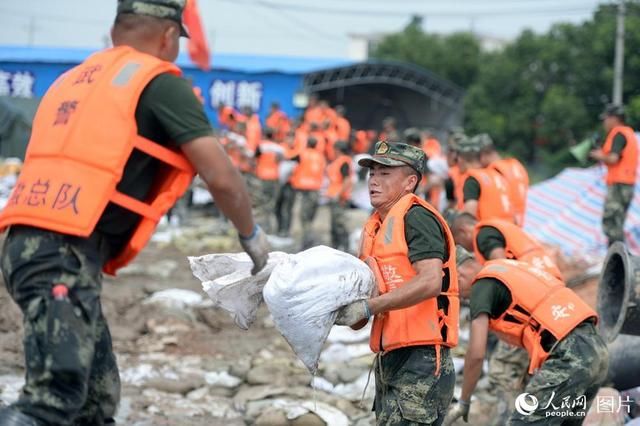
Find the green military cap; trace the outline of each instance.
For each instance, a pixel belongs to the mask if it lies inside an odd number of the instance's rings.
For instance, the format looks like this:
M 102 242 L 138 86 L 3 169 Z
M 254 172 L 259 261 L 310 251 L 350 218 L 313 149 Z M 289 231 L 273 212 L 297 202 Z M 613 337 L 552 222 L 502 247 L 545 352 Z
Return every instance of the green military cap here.
M 482 148 L 479 139 L 475 137 L 470 138 L 465 137 L 457 142 L 456 150 L 461 153 L 480 153 Z
M 358 164 L 363 167 L 371 168 L 375 163 L 391 167 L 395 167 L 408 165 L 422 175 L 425 171 L 426 167 L 426 155 L 421 149 L 413 146 L 402 143 L 390 143 L 385 141 L 381 141 L 376 144 L 373 157 L 365 158 L 358 161 Z
M 142 15 L 171 20 L 179 24 L 181 31 L 181 36 L 185 37 L 189 37 L 188 33 L 182 23 L 182 15 L 186 0 L 118 0 L 117 14 L 133 14 Z
M 489 134 L 485 133 L 480 133 L 482 134 L 475 135 L 472 139 L 476 141 L 479 145 L 481 149 L 483 149 L 491 147 L 494 145 L 493 141 Z
M 472 254 L 463 247 L 460 245 L 456 245 L 456 266 L 459 267 L 466 261 L 474 259 L 474 255 Z
M 451 133 L 451 134 L 448 139 L 447 144 L 448 142 L 448 149 L 451 151 L 458 151 L 458 147 L 460 142 L 466 138 L 466 135 L 462 131 L 460 132 Z

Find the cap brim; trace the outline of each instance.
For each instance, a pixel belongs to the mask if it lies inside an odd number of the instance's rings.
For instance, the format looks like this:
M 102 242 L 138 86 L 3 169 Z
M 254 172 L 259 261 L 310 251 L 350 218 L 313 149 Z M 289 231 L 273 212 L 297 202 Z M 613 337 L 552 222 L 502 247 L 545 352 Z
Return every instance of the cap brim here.
M 180 35 L 181 37 L 190 38 L 189 34 L 184 24 L 180 24 L 180 28 L 181 30 Z
M 371 168 L 375 164 L 379 164 L 391 167 L 406 166 L 410 165 L 402 161 L 389 158 L 370 157 L 368 158 L 359 159 L 358 164 L 362 167 Z

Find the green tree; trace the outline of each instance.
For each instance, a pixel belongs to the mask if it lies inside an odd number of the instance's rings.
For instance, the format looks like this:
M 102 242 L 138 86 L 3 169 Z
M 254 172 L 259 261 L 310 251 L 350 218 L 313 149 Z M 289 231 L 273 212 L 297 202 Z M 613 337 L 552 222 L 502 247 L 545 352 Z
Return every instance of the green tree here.
M 455 33 L 445 36 L 425 33 L 421 27 L 421 19 L 415 17 L 411 22 L 402 32 L 385 37 L 374 50 L 371 57 L 379 59 L 403 61 L 415 64 L 433 72 L 439 76 L 449 80 L 464 88 L 466 88 L 475 81 L 480 61 L 481 51 L 479 41 L 470 33 Z

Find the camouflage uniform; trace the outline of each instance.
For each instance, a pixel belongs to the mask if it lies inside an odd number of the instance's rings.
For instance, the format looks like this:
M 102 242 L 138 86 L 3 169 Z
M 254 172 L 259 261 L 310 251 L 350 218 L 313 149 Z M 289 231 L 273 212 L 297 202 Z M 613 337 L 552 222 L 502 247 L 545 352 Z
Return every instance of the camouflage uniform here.
M 496 415 L 493 424 L 498 425 L 504 425 L 513 407 L 516 396 L 523 391 L 525 384 L 529 362 L 529 356 L 525 349 L 510 345 L 502 340 L 498 340 L 489 360 L 489 372 L 488 377 L 491 391 L 496 397 L 497 402 L 496 411 Z
M 276 201 L 278 194 L 278 190 L 279 182 L 276 180 L 260 180 L 261 190 L 253 195 L 255 202 L 254 211 L 256 220 L 266 233 L 273 233 L 274 229 L 272 225 L 272 217 L 276 207 Z
M 617 241 L 624 242 L 624 234 L 623 229 L 628 209 L 633 198 L 634 192 L 634 185 L 618 183 L 608 185 L 606 197 L 604 204 L 604 210 L 602 220 L 603 233 L 608 237 L 609 246 Z
M 510 425 L 530 424 L 549 425 L 572 424 L 581 425 L 590 405 L 607 376 L 609 360 L 607 346 L 598 334 L 593 324 L 589 323 L 584 323 L 575 328 L 570 334 L 557 344 L 548 358 L 531 378 L 524 391 L 538 399 L 538 408 L 529 415 L 520 414 L 517 410 L 513 412 L 509 420 Z M 572 408 L 571 405 L 584 395 L 586 407 L 578 405 Z M 572 417 L 558 415 L 567 410 L 572 411 Z M 556 416 L 546 414 L 555 412 Z
M 283 236 L 289 236 L 293 211 L 296 193 L 289 182 L 280 187 L 275 207 L 278 226 L 278 235 Z
M 346 210 L 345 201 L 331 201 L 329 205 L 331 221 L 331 237 L 332 247 L 339 250 L 348 251 L 349 249 L 349 236 L 347 226 Z
M 103 425 L 114 416 L 120 395 L 120 381 L 109 330 L 101 309 L 100 297 L 102 276 L 101 267 L 106 256 L 105 250 L 99 250 L 97 242 L 33 228 L 14 226 L 10 230 L 3 249 L 1 264 L 4 280 L 10 295 L 19 306 L 24 316 L 24 347 L 26 363 L 26 383 L 19 400 L 12 407 L 50 424 L 61 425 Z M 52 297 L 52 286 L 63 283 L 69 290 L 69 300 L 59 300 Z
M 304 249 L 312 247 L 314 238 L 313 237 L 312 225 L 317 212 L 319 201 L 319 191 L 311 190 L 310 191 L 304 190 L 298 190 L 296 191 L 300 196 L 301 201 L 300 212 L 303 240 L 302 247 Z
M 377 425 L 401 426 L 420 425 L 439 425 L 443 422 L 452 399 L 455 383 L 455 372 L 448 348 L 441 347 L 440 370 L 436 376 L 436 355 L 434 346 L 412 346 L 391 351 L 376 358 L 375 367 L 376 392 L 374 406 Z

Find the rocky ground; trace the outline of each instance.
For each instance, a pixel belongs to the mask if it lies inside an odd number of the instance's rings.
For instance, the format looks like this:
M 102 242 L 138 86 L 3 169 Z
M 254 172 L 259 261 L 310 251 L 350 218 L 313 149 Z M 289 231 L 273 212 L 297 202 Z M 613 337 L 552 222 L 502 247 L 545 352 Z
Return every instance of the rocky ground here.
M 211 308 L 198 280 L 192 276 L 186 256 L 218 252 L 238 251 L 239 247 L 224 221 L 195 215 L 183 228 L 164 228 L 136 261 L 116 278 L 106 277 L 102 297 L 104 311 L 110 325 L 123 383 L 122 400 L 117 419 L 121 425 L 325 425 L 338 426 L 375 424 L 370 410 L 374 383 L 369 384 L 363 399 L 363 394 L 373 356 L 369 353 L 367 331 L 356 333 L 335 327 L 323 353 L 318 374 L 315 378 L 310 375 L 274 327 L 266 309 L 261 309 L 258 320 L 247 332 L 239 329 L 225 312 Z M 21 314 L 6 293 L 4 286 L 0 286 L 0 406 L 15 399 L 23 382 Z M 491 408 L 495 403 L 486 391 L 486 381 L 481 383 L 480 402 L 474 406 L 474 424 L 486 424 L 491 417 Z M 319 242 L 328 241 L 328 212 L 323 207 L 316 221 Z M 581 285 L 586 298 L 595 303 L 595 279 Z M 349 215 L 354 230 L 363 223 L 365 213 L 353 210 Z M 157 293 L 168 289 L 182 289 L 188 292 L 170 294 L 162 299 Z M 457 369 L 461 367 L 464 348 L 455 349 Z M 582 264 L 576 270 L 585 271 Z

